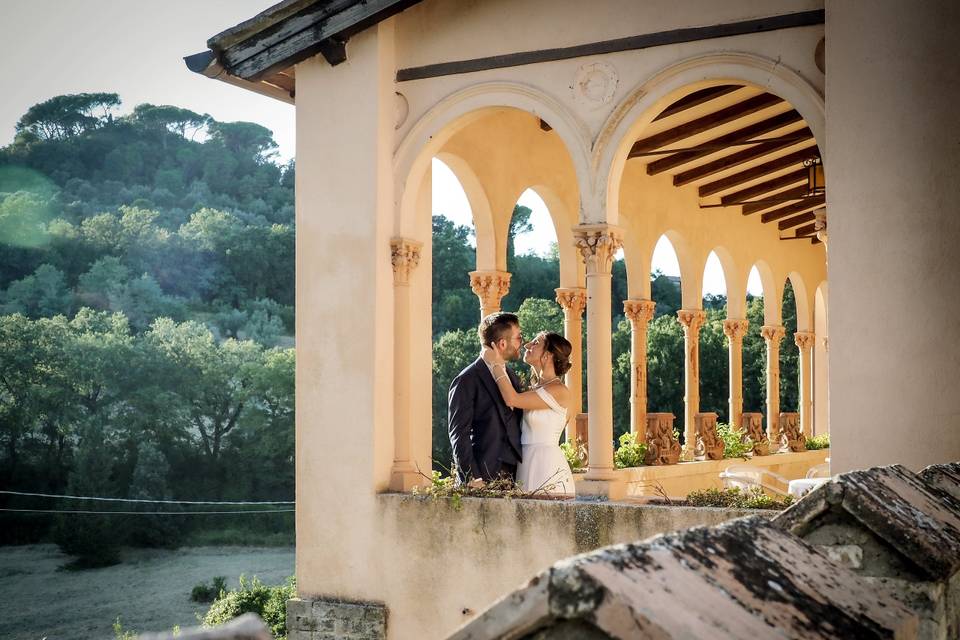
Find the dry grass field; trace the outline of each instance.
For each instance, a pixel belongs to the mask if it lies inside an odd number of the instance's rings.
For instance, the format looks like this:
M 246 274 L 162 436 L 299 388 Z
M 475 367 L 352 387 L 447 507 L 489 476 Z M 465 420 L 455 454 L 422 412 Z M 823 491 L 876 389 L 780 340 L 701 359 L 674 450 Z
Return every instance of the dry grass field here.
M 100 569 L 77 571 L 59 570 L 69 559 L 53 545 L 0 547 L 0 638 L 7 640 L 54 640 L 112 638 L 112 622 L 119 616 L 125 629 L 139 632 L 169 630 L 176 624 L 184 627 L 197 625 L 197 615 L 205 613 L 207 606 L 190 601 L 191 588 L 201 582 L 210 582 L 213 576 L 225 575 L 229 588 L 236 588 L 239 575 L 257 576 L 266 584 L 278 584 L 294 572 L 294 548 L 220 547 L 191 547 L 174 551 L 156 550 L 126 550 L 122 564 Z

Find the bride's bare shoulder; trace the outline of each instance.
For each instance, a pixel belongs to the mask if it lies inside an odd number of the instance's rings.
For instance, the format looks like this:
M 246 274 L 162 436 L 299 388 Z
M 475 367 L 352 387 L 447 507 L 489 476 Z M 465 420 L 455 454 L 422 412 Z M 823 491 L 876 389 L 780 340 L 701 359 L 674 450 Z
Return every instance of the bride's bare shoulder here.
M 570 391 L 568 387 L 558 380 L 544 387 L 547 392 L 561 405 L 566 406 Z

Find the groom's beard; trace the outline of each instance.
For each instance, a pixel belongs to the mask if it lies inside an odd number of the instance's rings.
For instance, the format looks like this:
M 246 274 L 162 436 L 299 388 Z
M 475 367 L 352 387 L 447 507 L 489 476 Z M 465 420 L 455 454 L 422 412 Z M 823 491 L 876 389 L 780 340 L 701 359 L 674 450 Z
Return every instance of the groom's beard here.
M 510 350 L 504 350 L 503 355 L 504 360 L 509 361 L 515 361 L 519 359 L 520 353 L 519 349 L 514 348 L 510 348 Z

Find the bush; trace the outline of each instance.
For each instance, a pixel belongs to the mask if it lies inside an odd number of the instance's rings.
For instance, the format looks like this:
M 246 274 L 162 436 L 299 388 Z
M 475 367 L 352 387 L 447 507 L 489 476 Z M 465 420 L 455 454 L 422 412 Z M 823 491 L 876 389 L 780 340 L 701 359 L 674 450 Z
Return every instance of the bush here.
M 295 578 L 291 576 L 284 585 L 269 586 L 263 585 L 256 576 L 249 582 L 241 575 L 239 589 L 221 592 L 209 609 L 202 622 L 204 627 L 213 627 L 227 622 L 247 612 L 257 613 L 270 629 L 275 638 L 282 640 L 286 639 L 286 601 L 296 596 Z
M 792 497 L 777 498 L 769 496 L 759 487 L 754 487 L 745 492 L 738 488 L 720 489 L 713 488 L 694 491 L 687 495 L 686 500 L 692 506 L 752 509 L 759 509 L 782 510 L 792 503 Z
M 829 434 L 825 434 L 817 436 L 806 439 L 806 448 L 809 450 L 816 450 L 825 449 L 830 447 L 830 438 Z
M 209 603 L 213 601 L 223 593 L 226 589 L 226 578 L 223 576 L 217 576 L 212 579 L 212 586 L 204 582 L 194 586 L 191 592 L 191 600 L 195 602 L 204 603 Z
M 644 460 L 647 448 L 646 443 L 636 441 L 636 434 L 627 432 L 620 436 L 619 441 L 619 446 L 614 455 L 615 468 L 637 467 L 642 465 Z
M 561 443 L 560 447 L 563 452 L 565 457 L 572 472 L 575 472 L 584 468 L 586 455 L 583 445 L 577 440 Z
M 730 425 L 725 423 L 719 423 L 717 426 L 717 432 L 719 436 L 724 442 L 724 458 L 739 458 L 744 457 L 748 452 L 752 451 L 753 445 L 752 441 L 747 437 L 745 437 L 745 432 Z

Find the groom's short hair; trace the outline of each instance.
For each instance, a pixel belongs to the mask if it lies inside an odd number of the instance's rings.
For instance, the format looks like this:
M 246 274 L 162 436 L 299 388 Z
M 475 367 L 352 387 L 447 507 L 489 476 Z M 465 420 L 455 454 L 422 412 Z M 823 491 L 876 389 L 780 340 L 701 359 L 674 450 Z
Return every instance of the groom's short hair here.
M 483 318 L 478 328 L 478 334 L 482 345 L 489 345 L 503 339 L 509 338 L 513 326 L 519 326 L 519 320 L 518 316 L 512 313 L 502 312 L 496 312 Z

